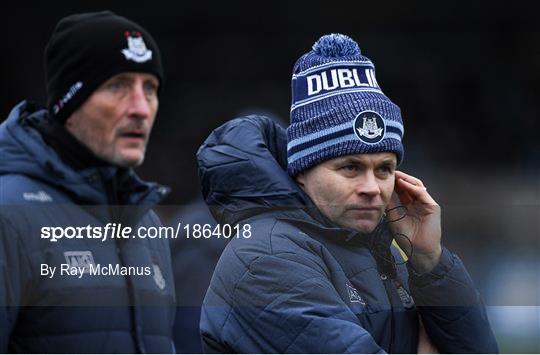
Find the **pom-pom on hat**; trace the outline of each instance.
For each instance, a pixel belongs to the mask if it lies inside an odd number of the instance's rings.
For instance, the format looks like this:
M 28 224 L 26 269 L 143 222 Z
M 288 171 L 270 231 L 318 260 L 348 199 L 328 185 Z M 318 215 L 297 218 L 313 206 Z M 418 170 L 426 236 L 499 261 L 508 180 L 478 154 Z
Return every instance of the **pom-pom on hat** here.
M 63 18 L 58 22 L 45 50 L 45 68 L 47 92 L 47 102 L 49 110 L 53 116 L 63 122 L 93 93 L 97 87 L 114 75 L 124 72 L 144 72 L 156 75 L 162 85 L 164 77 L 159 49 L 156 43 L 147 30 L 133 21 L 117 15 L 110 11 L 75 14 Z
M 375 67 L 369 58 L 363 56 L 357 43 L 348 36 L 341 34 L 330 34 L 321 37 L 313 46 L 311 51 L 303 55 L 294 66 L 292 80 L 292 101 L 290 117 L 290 125 L 287 130 L 288 144 L 287 148 L 288 160 L 288 172 L 293 177 L 315 165 L 327 160 L 346 155 L 391 152 L 397 155 L 398 165 L 403 159 L 403 150 L 402 139 L 404 131 L 400 110 L 382 91 L 375 77 Z

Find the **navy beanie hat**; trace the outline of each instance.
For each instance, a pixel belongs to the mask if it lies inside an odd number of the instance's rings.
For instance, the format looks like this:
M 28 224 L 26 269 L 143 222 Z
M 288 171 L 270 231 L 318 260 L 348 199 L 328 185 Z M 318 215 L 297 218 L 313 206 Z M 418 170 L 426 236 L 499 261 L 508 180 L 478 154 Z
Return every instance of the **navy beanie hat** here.
M 362 55 L 358 44 L 349 37 L 341 34 L 330 34 L 322 37 L 313 45 L 312 50 L 301 57 L 294 66 L 292 80 L 292 101 L 290 117 L 290 125 L 287 129 L 288 144 L 287 148 L 288 164 L 288 173 L 293 177 L 315 165 L 327 160 L 346 155 L 385 152 L 391 152 L 397 155 L 398 164 L 402 162 L 404 152 L 402 142 L 404 131 L 400 110 L 382 91 L 375 77 L 375 68 L 370 59 Z
M 148 32 L 139 25 L 110 11 L 76 14 L 65 17 L 58 22 L 45 50 L 45 77 L 47 93 L 47 105 L 52 115 L 63 122 L 93 93 L 97 87 L 114 75 L 124 72 L 144 72 L 156 75 L 160 82 L 160 88 L 164 78 L 160 54 L 157 44 Z

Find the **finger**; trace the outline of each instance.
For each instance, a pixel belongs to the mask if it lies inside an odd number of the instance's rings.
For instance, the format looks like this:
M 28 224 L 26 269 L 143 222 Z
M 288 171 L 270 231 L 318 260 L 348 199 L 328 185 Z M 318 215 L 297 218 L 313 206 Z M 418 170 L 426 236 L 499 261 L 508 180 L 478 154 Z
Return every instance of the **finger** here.
M 402 189 L 406 191 L 410 196 L 413 200 L 417 200 L 423 203 L 430 204 L 436 204 L 436 203 L 427 191 L 427 190 L 423 185 L 421 186 L 402 178 L 397 178 L 397 186 L 396 191 Z
M 405 173 L 401 171 L 396 171 L 396 179 L 400 179 L 399 178 L 406 180 L 414 185 L 425 187 L 424 186 L 423 182 L 419 179 L 411 175 Z
M 401 203 L 401 204 L 406 205 L 410 204 L 413 200 L 412 196 L 408 193 L 406 189 L 402 188 L 400 184 L 396 182 L 394 190 Z

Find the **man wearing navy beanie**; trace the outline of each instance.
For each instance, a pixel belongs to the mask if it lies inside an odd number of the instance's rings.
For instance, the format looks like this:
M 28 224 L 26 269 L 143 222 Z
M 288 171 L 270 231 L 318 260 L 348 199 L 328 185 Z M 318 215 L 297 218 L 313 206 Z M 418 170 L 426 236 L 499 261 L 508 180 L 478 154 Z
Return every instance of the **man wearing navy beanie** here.
M 0 295 L 0 352 L 43 353 L 173 353 L 172 334 L 174 291 L 169 246 L 165 239 L 143 239 L 138 232 L 162 226 L 152 208 L 169 192 L 167 187 L 140 180 L 132 169 L 143 162 L 148 141 L 158 108 L 159 96 L 164 77 L 159 48 L 149 32 L 137 23 L 108 11 L 70 15 L 59 21 L 45 50 L 47 107 L 25 101 L 17 105 L 0 127 Z
M 206 202 L 219 222 L 243 227 L 221 255 L 205 298 L 201 319 L 201 333 L 204 347 L 207 352 L 287 353 L 335 353 L 498 352 L 480 296 L 460 259 L 441 245 L 441 211 L 420 179 L 396 169 L 404 157 L 403 143 L 404 125 L 399 107 L 386 96 L 376 78 L 374 62 L 362 54 L 356 42 L 341 33 L 322 36 L 293 66 L 291 120 L 286 131 L 265 117 L 250 116 L 233 120 L 216 129 L 198 151 L 199 171 Z M 395 239 L 401 249 L 391 243 Z

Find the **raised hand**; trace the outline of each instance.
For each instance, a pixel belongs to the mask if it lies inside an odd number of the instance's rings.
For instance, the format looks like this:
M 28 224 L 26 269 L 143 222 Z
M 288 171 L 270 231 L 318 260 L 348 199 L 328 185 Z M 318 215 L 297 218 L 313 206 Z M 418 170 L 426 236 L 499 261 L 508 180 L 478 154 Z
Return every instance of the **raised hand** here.
M 395 177 L 396 181 L 394 190 L 395 195 L 388 207 L 388 219 L 390 228 L 396 235 L 396 241 L 408 256 L 414 270 L 419 273 L 429 272 L 437 265 L 442 251 L 441 242 L 441 214 L 440 207 L 429 194 L 420 179 L 396 170 Z M 398 206 L 406 207 L 406 215 L 400 219 L 405 212 L 405 208 L 399 208 Z M 399 235 L 405 235 L 409 240 Z

